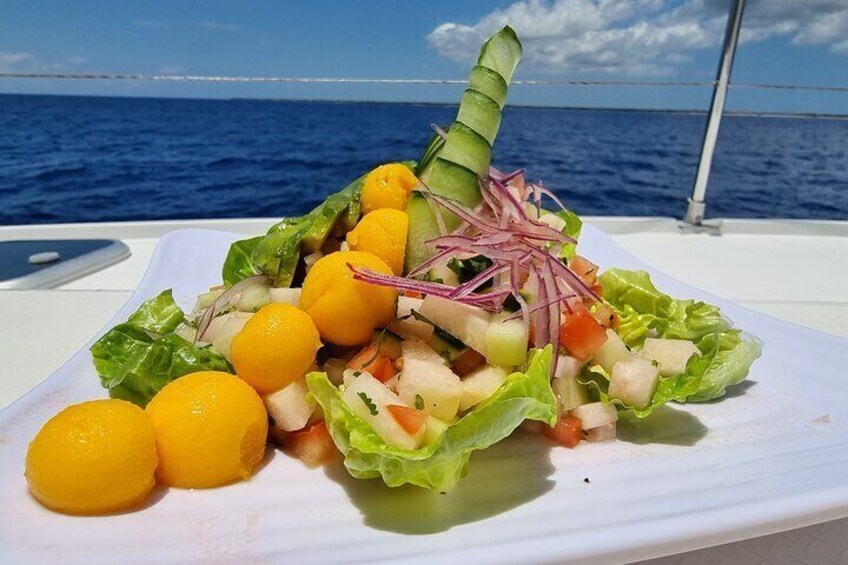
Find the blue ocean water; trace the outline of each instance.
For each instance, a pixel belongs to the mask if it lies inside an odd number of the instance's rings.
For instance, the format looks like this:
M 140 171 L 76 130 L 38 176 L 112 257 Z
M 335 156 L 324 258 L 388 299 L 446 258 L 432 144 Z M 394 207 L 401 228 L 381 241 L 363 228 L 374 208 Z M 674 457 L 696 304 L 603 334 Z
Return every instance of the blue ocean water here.
M 0 224 L 241 217 L 272 217 L 302 213 L 367 169 L 386 161 L 418 158 L 430 137 L 430 123 L 449 124 L 457 108 L 437 105 L 61 97 L 0 95 Z M 506 109 L 494 154 L 494 165 L 506 170 L 525 166 L 531 179 L 541 179 L 580 214 L 682 216 L 693 181 L 705 119 L 704 115 L 629 111 L 596 111 L 523 107 Z M 723 122 L 708 195 L 708 216 L 848 219 L 848 120 L 732 116 Z

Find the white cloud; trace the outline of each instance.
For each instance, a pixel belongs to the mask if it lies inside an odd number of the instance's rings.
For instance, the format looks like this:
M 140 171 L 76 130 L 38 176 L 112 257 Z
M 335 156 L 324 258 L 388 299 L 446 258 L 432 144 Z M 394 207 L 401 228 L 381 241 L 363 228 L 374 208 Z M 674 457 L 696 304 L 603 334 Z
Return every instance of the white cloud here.
M 59 72 L 83 65 L 87 62 L 86 58 L 78 56 L 69 56 L 63 59 L 50 61 L 42 59 L 28 52 L 0 52 L 0 72 L 13 73 Z
M 476 24 L 468 25 L 450 22 L 439 25 L 428 35 L 428 40 L 441 56 L 464 63 L 472 62 L 481 42 L 505 24 L 511 24 L 522 38 L 528 67 L 550 72 L 579 72 L 600 71 L 618 74 L 659 75 L 673 71 L 677 65 L 688 60 L 692 51 L 719 45 L 726 22 L 728 0 L 685 0 L 681 3 L 669 0 L 522 0 L 483 16 Z M 827 45 L 834 53 L 848 52 L 848 2 L 844 0 L 749 0 L 743 25 L 742 41 L 759 41 L 776 36 L 788 38 L 792 43 Z

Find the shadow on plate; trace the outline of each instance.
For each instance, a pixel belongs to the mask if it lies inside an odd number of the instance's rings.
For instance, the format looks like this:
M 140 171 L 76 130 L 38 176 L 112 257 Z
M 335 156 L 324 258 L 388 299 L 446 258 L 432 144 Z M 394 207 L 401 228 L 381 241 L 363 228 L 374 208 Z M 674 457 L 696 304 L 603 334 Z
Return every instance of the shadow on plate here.
M 694 445 L 707 434 L 708 428 L 695 416 L 687 412 L 665 405 L 657 408 L 649 418 L 641 419 L 637 418 L 631 414 L 622 414 L 617 424 L 617 440 L 641 445 L 648 444 L 662 444 L 686 446 Z
M 707 402 L 712 403 L 719 402 L 726 399 L 733 398 L 745 395 L 750 388 L 754 387 L 758 382 L 746 379 L 740 383 L 729 387 L 725 390 L 727 394 Z
M 550 478 L 554 471 L 550 458 L 551 443 L 519 433 L 484 451 L 473 455 L 468 475 L 461 480 L 453 490 L 445 494 L 409 485 L 395 488 L 387 487 L 380 479 L 362 480 L 352 478 L 341 464 L 327 467 L 325 471 L 328 477 L 341 485 L 363 516 L 365 524 L 376 529 L 406 534 L 431 534 L 445 531 L 455 526 L 478 521 L 500 514 L 536 499 L 552 489 L 555 483 Z

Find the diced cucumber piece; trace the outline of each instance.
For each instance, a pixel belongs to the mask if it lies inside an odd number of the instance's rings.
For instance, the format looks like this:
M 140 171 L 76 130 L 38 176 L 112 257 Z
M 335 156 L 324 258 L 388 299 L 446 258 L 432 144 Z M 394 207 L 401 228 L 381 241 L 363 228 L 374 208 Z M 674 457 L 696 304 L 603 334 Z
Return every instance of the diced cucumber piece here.
M 249 312 L 254 313 L 264 306 L 271 302 L 270 287 L 261 283 L 255 285 L 251 285 L 244 289 L 240 294 L 238 302 L 238 309 L 243 312 Z
M 438 440 L 451 424 L 450 423 L 433 416 L 428 416 L 424 426 L 425 428 L 423 442 L 424 445 L 429 445 Z
M 620 361 L 623 361 L 629 358 L 631 354 L 627 347 L 615 331 L 611 329 L 606 329 L 607 339 L 604 343 L 593 355 L 594 362 L 601 366 L 607 373 L 611 373 L 614 365 Z
M 588 392 L 585 386 L 579 383 L 576 375 L 569 374 L 562 377 L 552 379 L 551 385 L 556 397 L 557 396 L 560 413 L 565 413 L 589 402 Z
M 644 408 L 649 405 L 657 387 L 659 376 L 659 369 L 650 361 L 637 355 L 632 354 L 628 359 L 617 362 L 612 369 L 608 392 L 610 396 L 636 408 Z
M 316 409 L 317 403 L 308 393 L 308 388 L 306 382 L 305 375 L 282 389 L 264 397 L 264 401 L 268 414 L 274 421 L 274 425 L 280 429 L 289 432 L 299 430 L 305 427 Z M 307 372 L 315 371 L 318 367 L 312 366 Z
M 500 315 L 494 317 L 487 327 L 485 333 L 485 346 L 487 362 L 492 365 L 501 366 L 520 366 L 524 364 L 527 356 L 528 340 L 528 334 L 527 329 L 521 319 L 503 320 L 507 315 Z
M 274 288 L 270 288 L 270 301 L 273 303 L 284 303 L 297 306 L 299 303 L 302 288 Z
M 432 360 L 421 360 L 405 356 L 402 370 L 398 383 L 398 394 L 405 403 L 439 418 L 450 420 L 457 414 L 462 393 L 462 386 L 459 378 L 443 363 Z
M 479 369 L 474 371 L 462 379 L 462 394 L 459 407 L 461 411 L 465 411 L 490 397 L 504 382 L 510 373 L 503 367 L 484 366 Z
M 446 143 L 440 154 L 440 158 L 461 166 L 473 172 L 479 176 L 487 175 L 491 156 L 491 146 L 483 136 L 461 122 L 454 122 L 448 133 Z
M 618 418 L 618 414 L 616 408 L 612 405 L 607 405 L 600 402 L 593 402 L 595 403 L 584 404 L 571 410 L 571 415 L 581 420 L 582 429 L 588 430 L 616 422 Z
M 429 295 L 423 301 L 419 313 L 434 324 L 443 329 L 473 349 L 486 356 L 486 331 L 491 321 L 491 315 L 482 309 L 446 299 Z
M 689 360 L 694 355 L 700 356 L 700 351 L 694 343 L 688 340 L 672 339 L 646 338 L 640 353 L 644 358 L 655 360 L 659 365 L 659 371 L 662 376 L 672 376 L 684 373 Z
M 343 398 L 353 412 L 371 426 L 378 435 L 388 444 L 403 449 L 416 449 L 420 444 L 425 432 L 425 425 L 414 434 L 410 434 L 400 425 L 385 407 L 389 405 L 409 406 L 368 372 L 361 372 L 358 376 L 351 378 L 343 393 Z
M 492 146 L 497 135 L 501 120 L 501 110 L 497 103 L 487 95 L 469 88 L 464 93 L 457 117 L 457 121 L 463 124 L 480 135 Z
M 468 88 L 485 95 L 494 101 L 500 109 L 503 109 L 507 98 L 508 84 L 499 74 L 491 69 L 478 65 L 472 69 L 469 79 Z

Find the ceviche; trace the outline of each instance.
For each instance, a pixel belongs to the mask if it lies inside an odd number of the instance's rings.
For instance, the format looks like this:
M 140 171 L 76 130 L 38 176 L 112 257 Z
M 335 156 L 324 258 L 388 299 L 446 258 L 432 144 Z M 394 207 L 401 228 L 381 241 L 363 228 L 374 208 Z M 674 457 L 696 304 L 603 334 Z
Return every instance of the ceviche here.
M 26 475 L 35 498 L 53 509 L 73 513 L 100 513 L 137 505 L 157 483 L 190 488 L 217 486 L 250 477 L 261 464 L 268 436 L 311 467 L 340 458 L 353 477 L 448 491 L 467 473 L 470 455 L 498 443 L 528 421 L 526 441 L 547 441 L 578 450 L 582 442 L 614 441 L 620 412 L 647 419 L 661 404 L 710 401 L 743 380 L 762 350 L 760 342 L 734 326 L 715 305 L 672 297 L 655 287 L 647 273 L 594 264 L 578 247 L 582 222 L 555 194 L 523 170 L 499 171 L 490 162 L 510 81 L 521 54 L 521 43 L 508 26 L 484 43 L 453 124 L 435 131 L 420 160 L 389 162 L 368 171 L 304 216 L 282 219 L 264 234 L 233 243 L 223 264 L 222 279 L 184 312 L 168 290 L 144 303 L 127 321 L 111 329 L 91 347 L 95 368 L 112 399 L 77 405 L 51 419 L 30 447 Z M 102 434 L 84 450 L 75 449 L 71 423 L 84 421 Z M 49 469 L 76 466 L 70 477 Z

